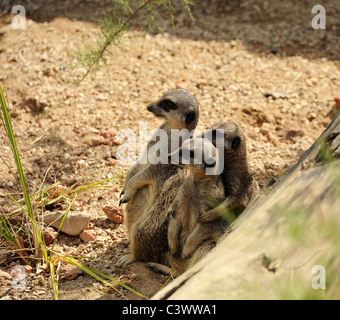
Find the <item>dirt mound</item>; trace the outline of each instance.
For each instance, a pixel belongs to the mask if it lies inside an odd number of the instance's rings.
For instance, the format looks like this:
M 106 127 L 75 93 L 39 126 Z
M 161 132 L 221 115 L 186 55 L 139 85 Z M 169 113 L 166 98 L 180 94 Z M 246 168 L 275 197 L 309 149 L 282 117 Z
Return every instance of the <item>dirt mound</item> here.
M 330 1 L 325 2 L 327 14 L 327 30 L 313 30 L 310 25 L 312 4 L 309 0 L 291 5 L 277 1 L 241 1 L 237 4 L 221 1 L 199 1 L 193 9 L 194 23 L 183 11 L 176 14 L 177 31 L 172 30 L 169 23 L 163 23 L 167 33 L 143 35 L 138 24 L 128 33 L 123 49 L 116 49 L 105 67 L 99 69 L 93 80 L 89 77 L 75 90 L 70 83 L 80 78 L 83 70 L 68 69 L 69 58 L 66 48 L 77 49 L 82 37 L 90 41 L 95 39 L 97 30 L 93 22 L 99 18 L 100 10 L 94 15 L 94 5 L 104 9 L 112 1 L 50 1 L 39 5 L 26 1 L 28 17 L 25 30 L 14 30 L 11 25 L 10 1 L 3 1 L 0 16 L 0 79 L 8 101 L 20 153 L 27 177 L 29 187 L 32 192 L 39 190 L 41 180 L 50 185 L 59 180 L 64 188 L 88 177 L 91 183 L 126 172 L 131 164 L 121 164 L 114 159 L 119 145 L 114 137 L 106 138 L 101 134 L 112 128 L 116 130 L 131 129 L 139 136 L 139 121 L 147 121 L 149 131 L 161 123 L 146 111 L 146 105 L 161 96 L 163 92 L 176 88 L 188 89 L 201 104 L 199 127 L 200 131 L 221 120 L 234 120 L 246 134 L 250 165 L 259 183 L 264 184 L 270 177 L 277 177 L 299 159 L 332 119 L 335 106 L 334 99 L 339 94 L 340 80 L 339 58 L 340 46 L 338 39 L 340 28 L 335 19 L 339 14 L 339 7 Z M 80 194 L 72 210 L 91 214 L 91 219 L 87 229 L 95 230 L 96 240 L 85 244 L 80 238 L 60 234 L 55 251 L 91 257 L 85 263 L 129 285 L 147 297 L 151 297 L 163 286 L 168 278 L 153 273 L 141 262 L 122 269 L 115 268 L 114 263 L 129 250 L 125 247 L 126 235 L 124 225 L 111 222 L 101 208 L 117 203 L 123 176 L 108 188 L 93 188 Z M 71 281 L 60 282 L 59 299 L 124 299 L 121 295 L 83 273 Z M 22 290 L 13 289 L 11 280 L 0 276 L 0 298 L 5 299 L 52 299 L 49 278 L 33 270 Z M 2 212 L 9 213 L 17 208 L 6 194 L 20 192 L 19 186 L 6 165 L 0 161 L 0 202 Z M 21 261 L 1 245 L 0 252 L 0 269 L 9 272 Z M 10 150 L 4 139 L 5 131 L 1 127 L 0 154 L 14 172 L 14 166 Z M 124 289 L 123 294 L 130 299 L 140 298 Z M 52 206 L 50 210 L 62 210 L 64 206 Z

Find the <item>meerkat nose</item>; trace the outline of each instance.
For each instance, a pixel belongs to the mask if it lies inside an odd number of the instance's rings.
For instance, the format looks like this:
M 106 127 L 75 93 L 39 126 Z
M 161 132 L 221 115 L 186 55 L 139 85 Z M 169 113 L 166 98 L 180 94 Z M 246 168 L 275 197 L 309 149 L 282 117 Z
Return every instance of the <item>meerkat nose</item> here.
M 151 104 L 147 106 L 147 110 L 151 112 L 152 110 L 152 104 Z

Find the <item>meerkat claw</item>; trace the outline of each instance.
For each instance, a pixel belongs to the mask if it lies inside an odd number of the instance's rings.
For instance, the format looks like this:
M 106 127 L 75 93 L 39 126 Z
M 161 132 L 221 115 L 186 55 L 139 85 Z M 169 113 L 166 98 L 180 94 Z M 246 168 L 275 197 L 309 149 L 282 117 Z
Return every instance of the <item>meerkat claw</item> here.
M 119 205 L 120 207 L 122 203 L 123 204 L 124 204 L 128 202 L 128 200 L 124 198 L 122 198 L 121 200 L 120 198 Z

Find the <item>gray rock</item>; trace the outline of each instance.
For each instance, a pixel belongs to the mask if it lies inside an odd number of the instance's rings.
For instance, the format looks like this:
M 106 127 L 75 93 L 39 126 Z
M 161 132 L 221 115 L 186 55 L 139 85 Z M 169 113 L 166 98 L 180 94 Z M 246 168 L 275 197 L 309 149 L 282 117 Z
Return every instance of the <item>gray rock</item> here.
M 60 231 L 73 236 L 78 235 L 85 229 L 89 222 L 91 217 L 88 213 L 73 213 L 69 212 L 62 225 Z M 58 229 L 62 221 L 64 213 L 65 212 L 57 211 L 56 212 L 48 213 L 44 215 L 44 222 L 49 225 L 53 226 L 53 227 Z

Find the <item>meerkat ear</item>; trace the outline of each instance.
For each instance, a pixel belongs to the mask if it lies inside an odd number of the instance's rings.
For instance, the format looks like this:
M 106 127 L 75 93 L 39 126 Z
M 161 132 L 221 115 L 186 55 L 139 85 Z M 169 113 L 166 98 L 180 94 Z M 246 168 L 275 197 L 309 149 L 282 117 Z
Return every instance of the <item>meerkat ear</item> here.
M 186 124 L 190 124 L 191 123 L 195 120 L 196 116 L 195 112 L 191 112 L 186 115 L 185 116 L 185 120 L 184 120 Z

